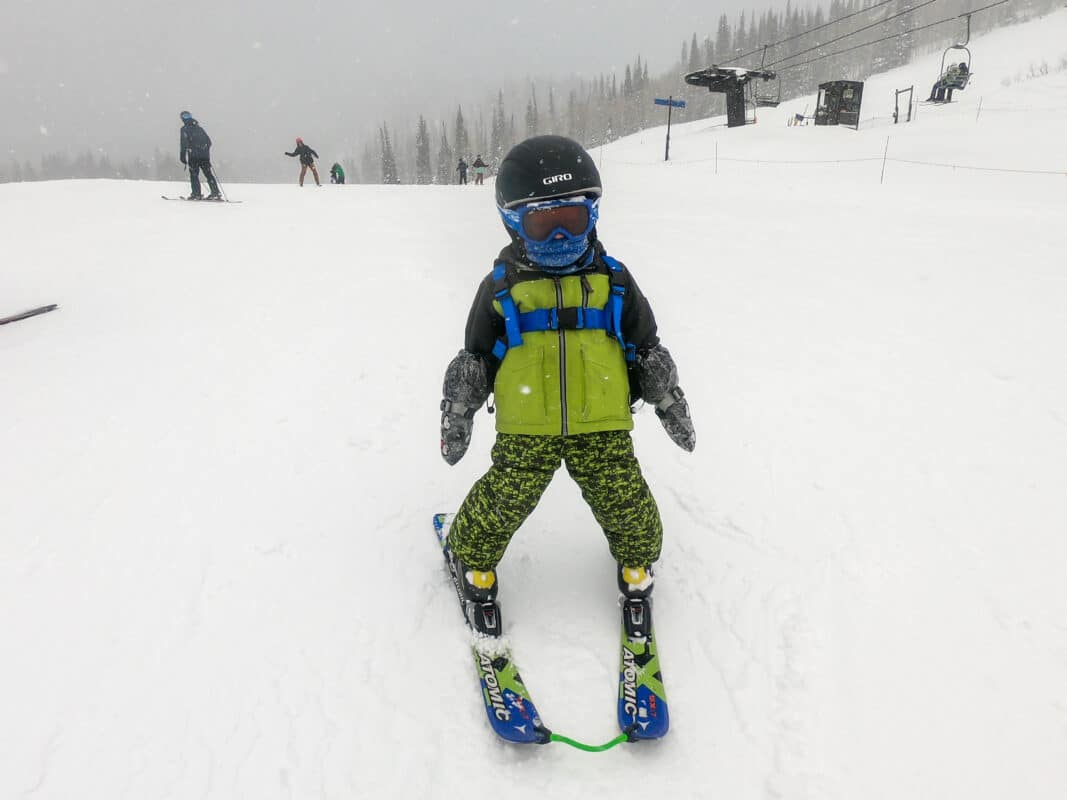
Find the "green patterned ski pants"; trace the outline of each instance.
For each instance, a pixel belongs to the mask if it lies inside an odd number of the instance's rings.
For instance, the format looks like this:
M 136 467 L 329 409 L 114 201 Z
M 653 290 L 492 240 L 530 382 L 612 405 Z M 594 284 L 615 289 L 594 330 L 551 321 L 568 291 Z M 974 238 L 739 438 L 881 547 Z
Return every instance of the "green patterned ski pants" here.
M 448 535 L 452 551 L 472 570 L 491 570 L 499 563 L 512 536 L 536 506 L 562 461 L 579 487 L 607 539 L 610 552 L 617 561 L 627 566 L 649 566 L 659 558 L 662 541 L 662 524 L 656 503 L 641 473 L 628 430 L 565 436 L 498 434 L 492 453 L 492 465 L 487 473 L 475 483 L 457 513 Z

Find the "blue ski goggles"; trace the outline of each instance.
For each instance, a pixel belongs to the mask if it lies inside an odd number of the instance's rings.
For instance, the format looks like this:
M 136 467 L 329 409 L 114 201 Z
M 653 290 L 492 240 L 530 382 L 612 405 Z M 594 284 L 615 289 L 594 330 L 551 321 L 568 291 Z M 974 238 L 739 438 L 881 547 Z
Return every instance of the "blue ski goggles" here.
M 544 243 L 560 237 L 571 240 L 586 238 L 595 226 L 598 218 L 599 198 L 578 197 L 535 202 L 509 209 L 499 209 L 505 224 L 526 241 L 532 243 Z

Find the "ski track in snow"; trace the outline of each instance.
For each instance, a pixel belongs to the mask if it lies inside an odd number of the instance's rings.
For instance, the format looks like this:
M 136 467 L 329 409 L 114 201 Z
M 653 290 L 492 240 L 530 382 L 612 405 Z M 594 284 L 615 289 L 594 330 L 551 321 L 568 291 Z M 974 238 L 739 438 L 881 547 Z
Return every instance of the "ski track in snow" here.
M 1 448 L 0 623 L 7 644 L 0 672 L 0 796 L 31 798 L 451 798 L 473 791 L 482 762 L 508 797 L 609 797 L 650 786 L 667 798 L 894 800 L 901 797 L 1060 798 L 1067 783 L 1067 622 L 1062 584 L 1067 396 L 1063 178 L 928 169 L 890 162 L 883 186 L 874 165 L 755 165 L 725 159 L 824 160 L 879 155 L 888 134 L 897 157 L 1027 169 L 1063 163 L 1067 73 L 1014 81 L 1035 58 L 1058 64 L 1067 23 L 1064 11 L 972 42 L 982 65 L 961 101 L 894 128 L 880 118 L 895 86 L 925 83 L 941 53 L 868 81 L 860 131 L 784 127 L 812 98 L 761 111 L 759 126 L 730 132 L 706 120 L 672 128 L 672 162 L 663 165 L 661 128 L 598 149 L 606 190 L 599 232 L 649 296 L 691 402 L 699 439 L 694 455 L 678 452 L 647 408 L 637 414 L 634 444 L 665 521 L 664 556 L 657 568 L 656 620 L 673 727 L 667 739 L 588 755 L 559 745 L 521 749 L 494 740 L 485 720 L 467 634 L 429 524 L 434 511 L 452 511 L 487 465 L 493 422 L 480 413 L 468 456 L 451 470 L 437 456 L 440 374 L 460 345 L 469 302 L 503 240 L 489 192 L 476 187 L 230 186 L 243 205 L 204 207 L 155 200 L 174 186 L 96 181 L 0 186 L 9 267 L 0 272 L 1 313 L 58 301 L 59 310 L 0 329 Z M 611 557 L 578 491 L 562 471 L 498 568 L 504 621 L 525 681 L 550 728 L 593 743 L 614 737 L 619 618 Z M 1027 147 L 1017 147 L 1020 122 L 1011 105 L 1026 111 Z

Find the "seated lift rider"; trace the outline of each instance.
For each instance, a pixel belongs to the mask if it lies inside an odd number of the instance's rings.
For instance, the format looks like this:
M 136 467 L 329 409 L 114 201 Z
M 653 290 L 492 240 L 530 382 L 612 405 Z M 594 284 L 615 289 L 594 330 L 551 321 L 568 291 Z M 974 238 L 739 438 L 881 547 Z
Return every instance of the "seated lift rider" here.
M 928 102 L 951 102 L 953 90 L 964 90 L 971 76 L 966 62 L 960 62 L 956 64 L 952 64 L 946 69 L 944 74 L 933 85 Z

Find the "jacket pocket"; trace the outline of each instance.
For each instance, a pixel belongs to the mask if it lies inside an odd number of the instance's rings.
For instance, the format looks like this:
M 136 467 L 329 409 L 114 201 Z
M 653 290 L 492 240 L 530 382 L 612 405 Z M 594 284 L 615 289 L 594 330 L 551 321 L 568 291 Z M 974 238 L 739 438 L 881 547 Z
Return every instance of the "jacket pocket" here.
M 626 420 L 630 418 L 628 380 L 625 363 L 620 354 L 598 345 L 583 344 L 580 349 L 582 360 L 582 378 L 581 385 L 584 393 L 580 405 L 581 421 L 596 422 L 612 420 Z M 614 348 L 614 341 L 609 345 Z
M 500 423 L 510 425 L 545 425 L 548 421 L 545 392 L 544 348 L 536 345 L 526 343 L 507 352 L 496 378 L 494 388 L 496 403 L 496 411 Z

